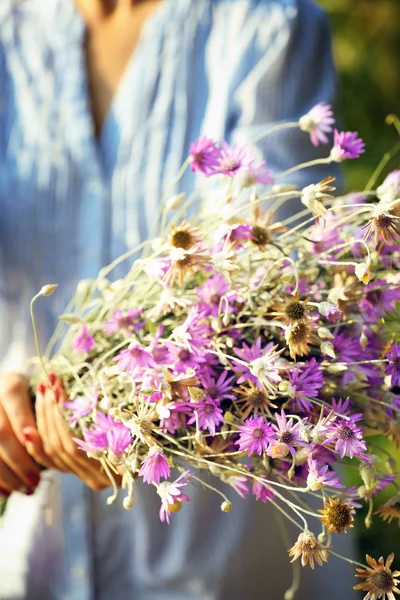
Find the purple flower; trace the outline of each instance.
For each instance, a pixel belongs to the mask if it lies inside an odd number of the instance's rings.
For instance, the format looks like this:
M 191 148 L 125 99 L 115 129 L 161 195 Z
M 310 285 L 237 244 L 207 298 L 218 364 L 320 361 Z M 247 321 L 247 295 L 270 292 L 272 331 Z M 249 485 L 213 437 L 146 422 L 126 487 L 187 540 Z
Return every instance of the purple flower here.
M 274 183 L 274 178 L 272 175 L 273 171 L 265 168 L 266 163 L 263 161 L 259 163 L 253 161 L 250 165 L 248 170 L 245 174 L 245 178 L 243 183 L 245 186 L 254 185 L 258 183 L 264 185 L 269 185 Z
M 350 417 L 355 422 L 360 421 L 363 417 L 362 413 L 355 413 L 351 414 L 350 397 L 347 397 L 345 401 L 341 397 L 337 402 L 335 398 L 332 398 L 332 407 L 335 413 L 344 416 Z
M 240 384 L 250 380 L 254 383 L 258 383 L 258 378 L 253 374 L 251 372 L 249 367 L 252 362 L 262 357 L 266 353 L 270 351 L 274 346 L 273 342 L 269 343 L 262 351 L 261 345 L 262 341 L 261 337 L 259 337 L 254 345 L 249 346 L 244 342 L 241 349 L 235 348 L 234 351 L 237 356 L 243 361 L 250 364 L 249 365 L 245 365 L 232 360 L 233 364 L 232 369 L 235 373 L 240 375 L 236 383 Z
M 155 446 L 149 450 L 147 457 L 142 461 L 140 470 L 138 475 L 143 477 L 143 481 L 149 484 L 156 483 L 154 484 L 159 484 L 161 478 L 167 479 L 170 475 L 170 468 L 167 460 L 163 454 Z
M 127 448 L 132 442 L 132 434 L 129 428 L 120 423 L 119 422 L 115 428 L 107 432 L 107 438 L 108 448 L 112 454 L 116 456 L 120 456 Z
M 78 353 L 82 354 L 91 352 L 95 348 L 96 344 L 93 336 L 89 332 L 88 328 L 86 324 L 84 324 L 81 329 L 79 334 L 73 339 L 72 345 L 73 349 Z
M 229 314 L 233 312 L 234 308 L 232 305 L 238 297 L 235 291 L 229 291 L 230 285 L 224 275 L 217 273 L 208 279 L 200 288 L 196 288 L 197 293 L 202 302 L 199 303 L 199 310 L 206 315 L 218 316 L 220 312 L 223 313 L 227 312 Z
M 203 353 L 199 353 L 196 349 L 193 353 L 186 348 L 172 344 L 168 346 L 171 364 L 174 365 L 174 372 L 179 373 L 186 373 L 190 368 L 198 371 L 201 365 L 207 363 L 207 355 Z
M 340 478 L 332 471 L 328 471 L 330 465 L 325 465 L 319 469 L 317 461 L 310 457 L 308 459 L 308 468 L 307 485 L 311 491 L 317 491 L 322 488 L 326 486 L 337 488 L 341 488 L 345 487 L 340 482 Z
M 191 476 L 190 471 L 185 471 L 173 482 L 163 482 L 157 486 L 157 492 L 161 499 L 161 505 L 159 515 L 161 522 L 165 521 L 170 525 L 170 514 L 179 510 L 183 501 L 190 501 L 190 498 L 182 492 L 182 488 L 187 484 Z
M 250 456 L 256 451 L 260 456 L 264 450 L 267 450 L 272 434 L 272 428 L 270 423 L 266 423 L 261 416 L 253 416 L 246 420 L 244 426 L 238 426 L 238 430 L 240 431 L 240 435 L 239 440 L 234 443 L 240 446 L 239 447 L 240 451 L 248 450 L 248 456 Z
M 334 323 L 342 319 L 342 311 L 336 306 L 329 302 L 325 301 L 319 303 L 318 308 L 319 313 L 330 321 Z
M 240 475 L 233 475 L 226 478 L 226 482 L 233 487 L 238 494 L 243 498 L 250 493 L 247 483 L 247 477 Z
M 374 282 L 365 286 L 363 291 L 365 295 L 359 302 L 359 309 L 365 321 L 372 323 L 376 322 L 381 318 L 385 316 L 385 313 L 392 310 L 395 302 L 400 300 L 400 286 L 390 288 L 386 288 L 387 282 L 383 280 L 375 280 Z
M 304 365 L 296 365 L 289 373 L 289 386 L 288 395 L 292 398 L 292 402 L 291 406 L 292 410 L 298 410 L 301 412 L 309 412 L 312 408 L 312 404 L 307 398 L 317 397 L 319 389 L 323 386 L 324 380 L 322 370 L 314 357 L 310 361 L 306 361 Z
M 212 436 L 215 436 L 216 428 L 223 420 L 223 413 L 218 403 L 210 398 L 209 398 L 202 402 L 196 403 L 195 414 L 190 417 L 188 424 L 196 423 L 196 413 L 199 427 L 204 430 L 208 430 Z
M 358 132 L 338 132 L 335 128 L 334 133 L 334 145 L 331 151 L 330 158 L 336 162 L 341 162 L 346 159 L 355 159 L 365 152 L 365 144 L 362 139 L 358 137 Z
M 324 217 L 324 219 L 319 219 L 317 223 L 313 228 L 312 233 L 313 242 L 312 247 L 313 254 L 328 252 L 334 247 L 341 242 L 340 235 L 339 237 L 340 228 L 336 226 L 338 219 L 333 213 L 329 212 Z
M 125 331 L 129 332 L 134 330 L 134 331 L 138 332 L 145 322 L 135 322 L 136 319 L 141 315 L 142 311 L 141 309 L 130 309 L 127 313 L 123 313 L 117 308 L 107 321 L 104 322 L 103 328 L 106 334 L 109 336 L 113 335 L 119 331 Z
M 228 226 L 228 232 L 222 235 L 222 242 L 225 242 L 227 238 L 233 243 L 234 243 L 250 239 L 252 239 L 253 232 L 252 234 L 253 229 L 252 225 L 244 223 L 245 224 L 241 223 L 237 224 Z M 227 227 L 224 227 L 225 232 Z
M 252 492 L 256 498 L 256 500 L 261 500 L 264 504 L 269 500 L 273 499 L 275 495 L 272 489 L 267 486 L 259 481 L 253 481 Z
M 300 435 L 300 422 L 295 423 L 294 425 L 292 417 L 288 421 L 283 408 L 280 414 L 276 413 L 277 425 L 272 424 L 273 431 L 274 429 L 273 437 L 278 443 L 279 448 L 275 448 L 273 442 L 267 451 L 267 454 L 273 457 L 285 457 L 289 452 L 295 457 L 296 453 L 295 446 L 301 445 L 302 446 L 306 446 L 306 444 L 302 439 Z M 306 428 L 305 423 L 308 419 L 303 419 L 301 424 L 303 428 Z
M 189 352 L 200 351 L 206 352 L 204 346 L 209 342 L 208 337 L 210 333 L 210 329 L 207 323 L 205 313 L 201 312 L 197 306 L 191 308 L 187 317 L 183 324 L 173 329 L 173 337 L 178 344 L 185 347 Z
M 207 175 L 210 175 L 214 173 L 219 161 L 221 154 L 221 150 L 217 147 L 215 142 L 210 138 L 203 136 L 191 144 L 189 154 L 192 172 L 199 171 Z
M 252 163 L 256 155 L 245 145 L 241 146 L 238 144 L 234 144 L 231 148 L 226 141 L 222 141 L 221 144 L 222 148 L 220 157 L 218 162 L 218 166 L 215 168 L 214 173 L 220 173 L 232 177 L 237 173 L 249 171 L 251 163 Z
M 386 375 L 391 375 L 391 383 L 392 387 L 400 385 L 400 343 L 395 343 L 392 347 L 391 352 L 386 354 L 386 358 L 389 360 L 389 364 L 387 366 L 385 370 Z
M 202 372 L 200 376 L 202 386 L 208 397 L 214 400 L 235 400 L 236 396 L 232 392 L 232 383 L 235 379 L 235 376 L 229 376 L 229 372 L 226 370 L 222 371 L 218 378 L 212 377 L 209 370 Z
M 71 417 L 66 421 L 73 427 L 75 427 L 79 419 L 86 416 L 96 407 L 98 396 L 98 392 L 92 388 L 87 396 L 78 396 L 73 400 L 64 404 L 64 406 L 72 411 Z
M 341 459 L 346 455 L 352 458 L 355 456 L 369 462 L 369 458 L 363 453 L 367 449 L 365 441 L 361 438 L 363 438 L 362 428 L 358 427 L 356 421 L 351 418 L 346 419 L 340 419 L 336 422 L 330 423 L 325 427 L 325 431 L 327 434 L 327 438 L 323 443 L 323 445 L 327 445 L 331 443 L 335 443 L 335 451 L 339 453 Z
M 129 348 L 124 350 L 113 359 L 118 362 L 118 366 L 121 371 L 125 371 L 131 374 L 133 378 L 135 378 L 143 374 L 143 371 L 148 368 L 152 368 L 155 366 L 155 362 L 150 352 L 136 343 L 132 343 Z
M 102 429 L 90 429 L 83 427 L 82 432 L 84 440 L 74 437 L 71 438 L 78 445 L 80 449 L 86 452 L 94 455 L 102 452 L 107 449 L 108 444 L 107 437 L 107 432 Z
M 328 143 L 328 139 L 325 134 L 332 131 L 332 125 L 335 121 L 333 114 L 331 105 L 324 102 L 321 102 L 316 105 L 305 115 L 299 119 L 299 126 L 301 130 L 309 133 L 312 144 L 316 147 L 321 143 Z

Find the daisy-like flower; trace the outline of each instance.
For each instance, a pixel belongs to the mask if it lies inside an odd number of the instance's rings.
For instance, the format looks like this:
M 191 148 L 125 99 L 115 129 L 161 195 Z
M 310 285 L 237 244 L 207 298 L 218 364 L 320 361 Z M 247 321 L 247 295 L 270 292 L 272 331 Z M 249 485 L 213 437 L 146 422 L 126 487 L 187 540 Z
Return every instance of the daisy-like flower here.
M 358 305 L 360 311 L 363 315 L 364 320 L 368 322 L 377 322 L 380 318 L 384 317 L 385 313 L 393 309 L 395 302 L 400 301 L 400 286 L 396 285 L 388 289 L 386 280 L 375 280 L 374 282 L 367 285 L 363 290 L 365 295 L 362 297 Z
M 340 457 L 348 456 L 352 458 L 356 456 L 361 459 L 368 461 L 368 457 L 364 453 L 367 449 L 365 441 L 363 439 L 363 433 L 361 428 L 357 426 L 355 418 L 349 418 L 347 419 L 339 419 L 339 420 L 329 424 L 326 428 L 327 438 L 323 443 L 323 445 L 335 444 L 335 451 L 339 453 Z
M 256 498 L 256 500 L 261 500 L 264 504 L 268 501 L 274 499 L 275 495 L 273 491 L 270 487 L 263 483 L 259 481 L 253 481 L 252 492 Z
M 282 379 L 278 372 L 278 368 L 275 364 L 275 360 L 279 357 L 283 350 L 276 351 L 277 346 L 272 346 L 268 344 L 263 354 L 251 362 L 248 367 L 250 372 L 260 384 L 262 388 L 269 392 L 273 397 L 277 390 L 277 385 Z
M 326 318 L 331 322 L 335 323 L 341 319 L 343 315 L 341 310 L 336 306 L 330 302 L 325 301 L 318 304 L 318 310 L 320 314 Z
M 217 147 L 215 142 L 210 138 L 204 136 L 196 140 L 191 144 L 189 152 L 189 158 L 192 172 L 198 171 L 208 175 L 213 174 L 215 169 L 218 165 L 221 154 L 221 150 Z
M 264 185 L 270 185 L 274 183 L 274 178 L 272 174 L 272 170 L 265 168 L 266 164 L 265 161 L 258 163 L 254 161 L 250 165 L 248 171 L 244 173 L 241 183 L 242 187 L 249 187 L 258 183 Z
M 223 174 L 232 177 L 238 173 L 249 171 L 251 163 L 255 160 L 255 153 L 249 149 L 247 145 L 234 144 L 231 148 L 226 141 L 221 141 L 221 152 L 218 163 L 213 172 Z
M 327 211 L 323 203 L 323 199 L 332 199 L 334 196 L 327 192 L 335 191 L 336 187 L 329 185 L 335 181 L 335 177 L 329 176 L 317 184 L 312 184 L 302 189 L 301 201 L 310 211 L 316 219 L 325 215 Z
M 279 319 L 288 324 L 301 321 L 307 317 L 308 313 L 308 304 L 310 297 L 306 298 L 304 301 L 300 300 L 300 296 L 297 292 L 296 294 L 285 296 L 283 300 L 276 300 L 272 305 L 272 311 L 276 312 L 275 318 Z
M 348 502 L 343 501 L 339 498 L 334 499 L 330 497 L 328 502 L 324 502 L 325 509 L 319 509 L 318 512 L 322 514 L 321 521 L 328 529 L 328 534 L 334 533 L 338 534 L 342 532 L 347 533 L 347 528 L 352 528 L 354 521 L 353 512 L 354 514 L 354 507 Z
M 265 449 L 266 451 L 272 438 L 272 428 L 270 423 L 266 423 L 261 416 L 253 416 L 246 420 L 245 424 L 237 427 L 240 432 L 240 438 L 234 443 L 240 446 L 239 447 L 240 451 L 248 450 L 248 456 L 251 456 L 255 451 L 260 456 Z
M 86 324 L 84 324 L 81 329 L 78 335 L 74 338 L 72 342 L 72 346 L 75 351 L 80 354 L 90 353 L 94 349 L 96 345 L 94 337 L 90 333 L 88 328 Z
M 138 475 L 143 477 L 143 481 L 149 484 L 156 483 L 154 484 L 159 484 L 161 478 L 169 479 L 170 473 L 170 468 L 167 460 L 160 450 L 156 447 L 154 447 L 149 450 L 148 456 L 142 461 Z
M 310 530 L 306 530 L 300 534 L 295 544 L 289 551 L 289 556 L 293 557 L 291 563 L 301 557 L 301 563 L 304 568 L 308 563 L 313 570 L 315 565 L 314 560 L 321 566 L 327 559 L 326 552 L 328 549 L 319 543 L 314 534 Z
M 118 368 L 122 371 L 130 373 L 133 378 L 140 377 L 146 369 L 155 367 L 156 364 L 151 353 L 145 348 L 136 343 L 132 343 L 129 347 L 116 356 L 114 359 L 118 364 Z
M 64 406 L 72 411 L 72 413 L 67 422 L 73 427 L 75 427 L 79 419 L 88 415 L 96 407 L 98 398 L 98 393 L 96 389 L 91 389 L 87 395 L 83 396 L 78 396 L 73 400 L 65 403 Z
M 198 423 L 200 428 L 204 430 L 208 430 L 212 436 L 215 436 L 216 428 L 224 420 L 223 413 L 218 403 L 210 398 L 202 402 L 197 403 L 195 409 L 196 413 L 188 419 L 188 424 L 192 424 L 196 422 L 196 415 L 197 414 Z
M 161 499 L 161 505 L 159 515 L 161 522 L 165 521 L 170 525 L 170 516 L 171 514 L 180 510 L 182 506 L 182 502 L 187 502 L 191 499 L 181 489 L 186 486 L 191 476 L 191 472 L 188 470 L 183 473 L 173 482 L 162 482 L 157 487 L 157 493 Z
M 400 493 L 394 497 L 390 499 L 376 510 L 375 513 L 379 515 L 384 521 L 387 520 L 389 524 L 393 519 L 397 519 L 400 528 Z
M 230 400 L 234 400 L 235 396 L 232 392 L 232 383 L 235 379 L 235 376 L 230 376 L 227 370 L 223 371 L 217 378 L 211 375 L 212 371 L 208 370 L 204 370 L 200 376 L 202 386 L 208 397 L 216 401 L 225 399 Z
M 321 143 L 328 144 L 328 138 L 326 134 L 332 132 L 332 126 L 335 122 L 331 105 L 324 102 L 321 102 L 316 105 L 306 114 L 299 119 L 299 127 L 301 130 L 310 134 L 311 143 L 316 147 Z
M 107 438 L 108 448 L 113 455 L 119 456 L 125 452 L 125 451 L 132 442 L 132 434 L 129 428 L 120 423 L 117 425 L 119 426 L 112 429 L 107 432 Z
M 272 425 L 273 432 L 270 446 L 268 447 L 267 454 L 273 458 L 277 457 L 282 458 L 290 452 L 294 457 L 296 454 L 296 446 L 304 446 L 306 445 L 300 434 L 300 423 L 298 422 L 294 423 L 292 417 L 288 420 L 283 409 L 280 416 L 277 412 L 276 415 L 277 425 L 273 424 Z M 278 447 L 274 448 L 274 439 L 278 443 Z M 302 424 L 304 428 L 307 419 L 303 419 Z M 285 453 L 281 454 L 283 450 Z
M 251 363 L 256 359 L 260 358 L 265 351 L 267 352 L 274 346 L 273 342 L 269 343 L 262 351 L 262 338 L 258 337 L 255 343 L 251 346 L 250 346 L 243 342 L 242 348 L 234 348 L 234 352 L 243 362 L 240 363 L 233 360 L 233 364 L 232 369 L 239 377 L 236 382 L 238 384 L 244 383 L 248 380 L 252 381 L 256 384 L 257 379 L 251 372 L 248 365 L 242 363 Z
M 400 385 L 400 343 L 395 343 L 392 347 L 391 351 L 385 355 L 388 360 L 389 360 L 389 364 L 387 366 L 385 370 L 386 375 L 391 375 L 391 383 L 392 387 Z
M 382 239 L 385 243 L 397 242 L 400 235 L 400 216 L 393 214 L 388 208 L 377 205 L 374 210 L 368 222 L 364 227 L 365 230 L 364 239 L 368 239 L 372 235 L 374 235 L 374 243 L 377 248 Z
M 400 170 L 395 170 L 388 174 L 384 181 L 376 190 L 376 194 L 383 204 L 390 205 L 397 200 L 400 199 Z
M 304 365 L 297 365 L 288 373 L 289 381 L 288 394 L 292 401 L 292 408 L 304 412 L 309 412 L 312 408 L 312 404 L 309 398 L 314 398 L 318 396 L 318 392 L 325 382 L 321 368 L 314 357 L 309 361 L 305 362 Z
M 196 289 L 198 295 L 201 300 L 198 308 L 208 316 L 210 315 L 217 317 L 220 313 L 226 313 L 230 314 L 235 310 L 233 304 L 238 298 L 237 293 L 232 290 L 230 292 L 230 284 L 224 275 L 217 273 L 208 279 L 201 287 Z
M 363 600 L 395 600 L 395 594 L 400 594 L 400 589 L 397 587 L 399 583 L 400 571 L 392 571 L 390 568 L 394 559 L 394 552 L 387 557 L 386 563 L 382 557 L 377 561 L 366 554 L 366 559 L 369 566 L 365 569 L 357 568 L 357 572 L 356 577 L 365 579 L 365 581 L 354 586 L 354 590 L 361 590 L 367 593 Z
M 223 481 L 232 486 L 239 495 L 243 498 L 250 493 L 248 486 L 248 480 L 246 476 L 240 475 L 231 475 L 223 479 Z
M 205 267 L 208 263 L 210 259 L 209 255 L 204 250 L 198 246 L 195 246 L 187 250 L 177 247 L 173 247 L 170 253 L 170 264 L 164 276 L 164 280 L 167 285 L 172 286 L 177 281 L 179 286 L 182 286 L 187 275 L 192 273 L 197 270 Z
M 340 483 L 340 479 L 333 471 L 329 471 L 329 465 L 326 465 L 318 469 L 318 464 L 316 460 L 309 456 L 308 461 L 308 469 L 307 484 L 308 488 L 312 491 L 317 491 L 322 488 L 326 486 L 336 488 L 341 488 L 345 487 Z
M 276 408 L 276 405 L 272 403 L 266 391 L 258 387 L 251 381 L 248 382 L 249 387 L 245 386 L 242 386 L 234 391 L 240 396 L 236 398 L 236 402 L 240 407 L 240 411 L 243 419 L 246 419 L 252 413 L 256 414 L 260 413 L 265 415 L 271 417 L 270 408 Z
M 338 132 L 335 128 L 334 133 L 334 145 L 330 154 L 330 159 L 335 162 L 341 162 L 347 159 L 355 159 L 365 152 L 365 144 L 362 139 L 358 137 L 358 132 Z
M 199 243 L 198 233 L 198 229 L 191 226 L 192 225 L 184 220 L 179 226 L 172 226 L 170 235 L 167 242 L 169 246 L 176 248 L 181 248 L 185 250 L 189 250 L 191 248 L 195 245 Z
M 260 206 L 258 204 L 254 209 L 251 233 L 251 243 L 263 252 L 271 242 L 275 234 L 279 234 L 285 232 L 287 229 L 281 222 L 274 222 L 274 214 L 270 211 L 268 211 L 261 216 Z
M 138 322 L 137 320 L 142 313 L 142 309 L 130 309 L 124 314 L 120 309 L 116 309 L 106 322 L 104 322 L 103 329 L 108 336 L 115 335 L 119 331 L 131 332 L 134 331 L 138 332 L 144 324 L 144 321 Z
M 205 314 L 201 312 L 197 306 L 191 308 L 185 321 L 180 325 L 174 328 L 172 335 L 176 342 L 180 345 L 185 347 L 189 352 L 202 351 L 203 354 L 205 350 L 205 346 L 208 342 L 207 336 L 210 334 L 210 329 L 206 321 Z

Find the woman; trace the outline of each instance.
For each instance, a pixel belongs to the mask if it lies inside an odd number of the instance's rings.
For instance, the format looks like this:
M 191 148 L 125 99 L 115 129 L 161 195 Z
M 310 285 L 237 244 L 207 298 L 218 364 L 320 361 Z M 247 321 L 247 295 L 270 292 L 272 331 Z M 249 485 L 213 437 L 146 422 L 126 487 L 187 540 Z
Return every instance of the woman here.
M 73 444 L 39 394 L 36 426 L 22 376 L 27 358 L 35 353 L 28 313 L 29 300 L 45 282 L 60 282 L 58 293 L 38 303 L 37 318 L 43 342 L 49 339 L 55 322 L 80 279 L 94 277 L 101 267 L 148 236 L 164 190 L 187 156 L 190 142 L 203 133 L 229 142 L 251 140 L 273 122 L 297 119 L 319 101 L 332 99 L 333 77 L 328 28 L 321 10 L 303 0 L 42 0 L 2 0 L 0 13 L 0 314 L 2 326 L 0 341 L 1 378 L 0 393 L 0 484 L 4 494 L 21 488 L 29 496 L 40 480 L 33 458 L 44 465 L 77 475 L 61 475 L 50 487 L 43 482 L 33 497 L 13 494 L 0 537 L 0 598 L 96 600 L 120 599 L 163 600 L 279 598 L 290 584 L 285 548 L 278 539 L 275 519 L 266 507 L 237 501 L 230 516 L 221 514 L 218 499 L 197 489 L 190 503 L 169 529 L 156 521 L 157 500 L 147 486 L 137 487 L 135 510 L 126 513 L 118 504 L 106 506 L 107 491 L 94 493 L 107 484 L 96 463 L 73 451 Z M 305 134 L 300 132 L 275 138 L 261 149 L 270 168 L 277 172 L 316 155 Z M 307 171 L 297 182 L 300 186 L 326 175 Z M 176 191 L 188 191 L 193 184 L 193 176 L 187 172 Z M 43 504 L 52 504 L 52 525 L 46 525 Z M 312 585 L 316 599 L 323 582 L 314 578 Z

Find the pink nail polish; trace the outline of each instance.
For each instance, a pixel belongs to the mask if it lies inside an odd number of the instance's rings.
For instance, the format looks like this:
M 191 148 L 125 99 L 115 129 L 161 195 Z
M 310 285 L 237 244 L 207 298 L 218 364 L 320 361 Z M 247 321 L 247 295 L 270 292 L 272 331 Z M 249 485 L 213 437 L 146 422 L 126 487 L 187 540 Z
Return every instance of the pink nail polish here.
M 25 495 L 30 496 L 34 494 L 35 489 L 31 487 L 27 487 L 25 490 Z
M 49 380 L 52 386 L 54 386 L 57 380 L 57 376 L 53 373 L 49 373 Z
M 39 383 L 37 386 L 37 392 L 42 395 L 44 395 L 46 390 L 46 385 L 42 383 Z
M 22 436 L 25 443 L 28 442 L 32 442 L 33 440 L 33 438 L 30 432 L 27 432 L 23 430 L 22 432 Z

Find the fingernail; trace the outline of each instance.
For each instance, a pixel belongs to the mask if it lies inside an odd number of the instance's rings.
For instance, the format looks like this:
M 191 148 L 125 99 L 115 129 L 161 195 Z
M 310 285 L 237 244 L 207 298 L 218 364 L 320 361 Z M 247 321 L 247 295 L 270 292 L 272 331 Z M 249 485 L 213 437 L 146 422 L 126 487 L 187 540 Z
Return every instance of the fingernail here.
M 28 472 L 25 477 L 31 487 L 36 488 L 40 481 L 40 474 L 36 472 Z
M 55 384 L 57 380 L 57 376 L 53 373 L 49 373 L 49 380 L 52 386 L 55 385 Z
M 10 496 L 11 492 L 5 489 L 0 487 L 0 496 L 2 496 L 7 498 Z
M 33 441 L 33 437 L 29 430 L 23 429 L 21 433 L 22 433 L 22 435 L 24 442 L 31 442 Z
M 25 495 L 30 496 L 34 494 L 35 489 L 31 487 L 27 487 L 25 490 Z
M 46 390 L 46 385 L 42 383 L 39 383 L 37 386 L 37 392 L 41 394 L 42 395 L 44 395 Z

